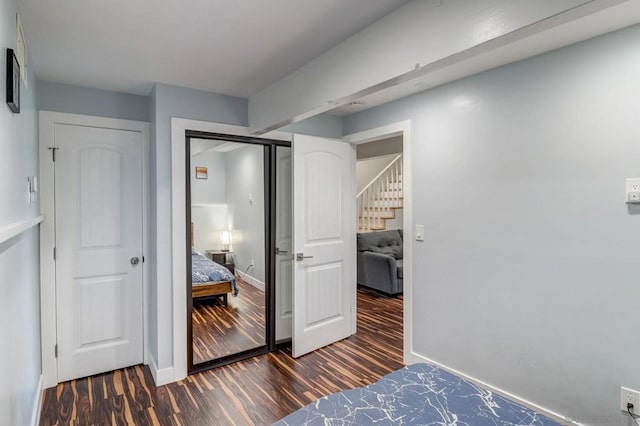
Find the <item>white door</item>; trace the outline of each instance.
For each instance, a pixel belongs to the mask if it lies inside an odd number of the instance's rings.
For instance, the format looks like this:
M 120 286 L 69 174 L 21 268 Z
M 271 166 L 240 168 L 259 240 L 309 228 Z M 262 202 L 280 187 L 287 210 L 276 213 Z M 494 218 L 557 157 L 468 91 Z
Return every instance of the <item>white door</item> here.
M 293 230 L 292 215 L 293 211 L 292 198 L 292 173 L 291 148 L 287 147 L 277 146 L 276 151 L 276 259 L 275 269 L 276 275 L 276 325 L 275 332 L 277 341 L 292 338 L 292 317 L 293 267 L 292 263 L 293 255 L 293 242 L 292 238 Z
M 297 357 L 326 345 L 347 337 L 351 334 L 351 311 L 355 302 L 355 245 L 356 235 L 355 186 L 355 149 L 349 144 L 339 140 L 299 135 L 295 135 L 293 144 L 294 170 L 293 188 L 294 200 L 294 298 L 293 313 L 294 317 L 293 356 Z
M 61 124 L 56 124 L 54 129 L 56 150 L 55 159 L 56 291 L 57 315 L 58 381 L 65 381 L 141 363 L 143 359 L 142 237 L 143 233 L 142 136 L 139 132 Z

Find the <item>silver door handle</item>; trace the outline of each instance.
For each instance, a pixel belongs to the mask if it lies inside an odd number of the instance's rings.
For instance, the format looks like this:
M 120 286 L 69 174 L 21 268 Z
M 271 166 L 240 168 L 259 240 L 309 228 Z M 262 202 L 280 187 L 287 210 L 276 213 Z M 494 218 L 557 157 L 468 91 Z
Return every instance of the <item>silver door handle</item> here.
M 137 257 L 132 257 L 130 260 L 131 265 L 136 266 L 138 263 L 139 265 L 140 259 Z
M 296 256 L 296 260 L 299 261 L 303 261 L 304 259 L 313 258 L 313 256 L 304 256 L 304 253 L 297 253 Z
M 285 251 L 278 249 L 280 248 L 276 248 L 275 250 L 275 254 L 277 255 L 282 254 L 287 254 L 288 252 L 289 251 Z

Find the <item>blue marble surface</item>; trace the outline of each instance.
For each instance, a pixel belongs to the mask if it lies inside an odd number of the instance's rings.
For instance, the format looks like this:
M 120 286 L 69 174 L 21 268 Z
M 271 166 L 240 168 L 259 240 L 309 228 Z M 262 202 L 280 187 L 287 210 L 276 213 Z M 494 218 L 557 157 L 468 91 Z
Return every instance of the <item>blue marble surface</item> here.
M 435 366 L 424 364 L 414 364 L 385 376 L 375 383 L 367 386 L 337 393 L 320 399 L 287 416 L 274 424 L 280 426 L 323 425 L 436 425 L 442 426 L 527 425 L 560 425 L 558 423 L 545 416 L 489 391 Z

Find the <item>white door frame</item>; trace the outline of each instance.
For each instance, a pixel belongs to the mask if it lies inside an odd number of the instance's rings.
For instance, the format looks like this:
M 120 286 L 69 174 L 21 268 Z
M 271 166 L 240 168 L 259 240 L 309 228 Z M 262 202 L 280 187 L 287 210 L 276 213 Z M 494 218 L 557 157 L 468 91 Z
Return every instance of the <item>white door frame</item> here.
M 189 130 L 240 136 L 254 136 L 247 127 L 172 117 L 171 123 L 172 199 L 172 277 L 173 337 L 172 341 L 173 353 L 173 367 L 174 381 L 182 380 L 187 377 L 188 371 L 187 348 L 187 310 L 186 289 L 183 285 L 186 275 L 185 240 L 186 218 L 185 202 L 186 192 L 186 172 L 185 168 L 186 142 L 186 131 Z M 288 132 L 272 131 L 259 137 L 292 142 L 293 134 Z M 168 382 L 162 380 L 163 384 Z
M 410 362 L 413 348 L 413 341 L 412 307 L 413 279 L 412 275 L 413 267 L 413 212 L 412 201 L 413 197 L 412 182 L 411 128 L 411 120 L 407 120 L 344 136 L 343 140 L 355 144 L 360 144 L 395 136 L 403 136 L 403 142 L 403 257 L 410 267 L 404 269 L 403 288 L 403 357 L 405 365 Z M 352 332 L 356 333 L 357 310 L 354 309 L 352 320 Z M 354 300 L 357 300 L 357 282 L 354 286 Z
M 149 124 L 145 122 L 45 111 L 39 111 L 39 148 L 40 192 L 41 214 L 45 216 L 40 229 L 40 260 L 41 340 L 43 388 L 49 388 L 57 385 L 57 360 L 55 354 L 55 348 L 57 340 L 56 324 L 57 320 L 56 299 L 56 268 L 53 256 L 55 241 L 54 167 L 50 147 L 54 146 L 54 131 L 56 123 L 108 129 L 133 131 L 141 133 L 142 139 L 143 238 L 143 256 L 148 256 L 149 238 L 148 221 L 149 191 Z M 143 262 L 143 360 L 146 365 L 149 359 L 148 325 L 148 262 Z

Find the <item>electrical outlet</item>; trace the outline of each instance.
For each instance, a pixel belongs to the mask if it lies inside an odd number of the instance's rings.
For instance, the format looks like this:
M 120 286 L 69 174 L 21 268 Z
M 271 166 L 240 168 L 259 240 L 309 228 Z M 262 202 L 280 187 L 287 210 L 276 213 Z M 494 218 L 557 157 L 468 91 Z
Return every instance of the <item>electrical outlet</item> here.
M 633 409 L 632 407 L 631 412 L 635 414 L 640 414 L 640 392 L 629 388 L 621 387 L 621 411 L 627 412 L 627 404 L 629 403 L 633 404 Z
M 640 204 L 640 178 L 626 178 L 626 196 L 627 194 L 626 200 L 627 204 Z

